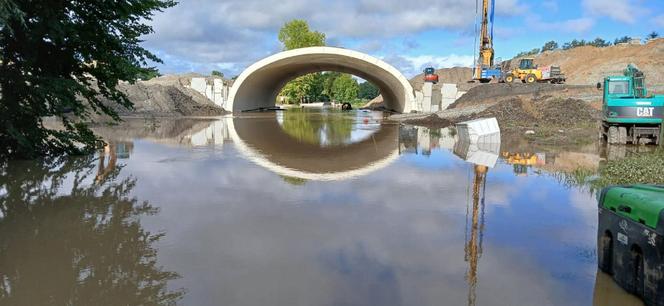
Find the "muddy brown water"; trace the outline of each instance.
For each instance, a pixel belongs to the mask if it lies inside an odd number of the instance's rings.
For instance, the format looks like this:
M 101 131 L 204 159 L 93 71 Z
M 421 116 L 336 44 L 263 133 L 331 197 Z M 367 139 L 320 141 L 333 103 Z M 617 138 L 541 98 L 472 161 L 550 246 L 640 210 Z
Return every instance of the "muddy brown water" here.
M 488 305 L 642 305 L 618 287 L 596 268 L 597 205 L 593 192 L 581 184 L 573 184 L 558 173 L 567 169 L 596 168 L 602 159 L 595 146 L 530 152 L 517 140 L 503 140 L 502 146 L 474 149 L 455 143 L 454 130 L 421 128 L 384 123 L 380 112 L 323 112 L 301 113 L 295 111 L 208 119 L 130 119 L 118 127 L 97 127 L 110 144 L 96 156 L 13 162 L 2 169 L 0 180 L 0 305 Z

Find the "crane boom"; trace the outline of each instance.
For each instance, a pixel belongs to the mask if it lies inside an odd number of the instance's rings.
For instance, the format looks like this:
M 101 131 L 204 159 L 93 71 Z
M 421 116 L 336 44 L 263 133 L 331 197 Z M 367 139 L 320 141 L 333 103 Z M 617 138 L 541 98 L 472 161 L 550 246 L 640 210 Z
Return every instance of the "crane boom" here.
M 482 0 L 481 27 L 479 35 L 479 57 L 475 68 L 474 79 L 482 79 L 482 69 L 491 69 L 494 64 L 493 33 L 493 19 L 495 4 L 495 0 Z M 491 31 L 489 25 L 491 22 Z M 491 10 L 489 9 L 491 4 Z

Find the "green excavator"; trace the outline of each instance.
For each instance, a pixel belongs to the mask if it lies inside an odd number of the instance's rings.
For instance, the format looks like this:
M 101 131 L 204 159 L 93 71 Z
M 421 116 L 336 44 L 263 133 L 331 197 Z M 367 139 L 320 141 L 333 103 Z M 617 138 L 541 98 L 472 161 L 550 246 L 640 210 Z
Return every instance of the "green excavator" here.
M 634 65 L 630 63 L 624 71 L 623 76 L 610 76 L 605 78 L 603 85 L 598 82 L 598 88 L 603 87 L 603 116 L 601 130 L 601 136 L 610 144 L 646 144 L 650 143 L 663 144 L 662 140 L 663 132 L 662 126 L 664 115 L 664 96 L 660 95 L 655 96 L 647 92 L 645 81 L 645 74 Z

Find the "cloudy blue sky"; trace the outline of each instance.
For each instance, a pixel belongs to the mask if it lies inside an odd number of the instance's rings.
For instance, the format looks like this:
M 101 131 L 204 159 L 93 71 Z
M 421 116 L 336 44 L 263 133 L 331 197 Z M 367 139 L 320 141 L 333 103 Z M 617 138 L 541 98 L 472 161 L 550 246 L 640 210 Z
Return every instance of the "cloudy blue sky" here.
M 165 62 L 158 67 L 164 73 L 200 72 L 207 73 L 212 70 L 221 70 L 227 75 L 236 75 L 256 60 L 278 52 L 281 47 L 277 39 L 278 30 L 286 22 L 295 18 L 306 19 L 313 29 L 326 33 L 329 45 L 360 50 L 385 60 L 409 76 L 415 75 L 427 65 L 439 67 L 472 66 L 474 50 L 475 0 L 258 0 L 181 0 L 177 6 L 155 16 L 152 22 L 155 33 L 145 38 L 145 46 L 160 56 Z M 510 58 L 518 52 L 542 46 L 546 41 L 555 40 L 561 43 L 575 38 L 592 39 L 599 37 L 612 40 L 621 36 L 643 37 L 654 30 L 664 35 L 664 0 L 543 0 L 537 1 L 515 0 L 496 0 L 495 43 L 497 57 Z

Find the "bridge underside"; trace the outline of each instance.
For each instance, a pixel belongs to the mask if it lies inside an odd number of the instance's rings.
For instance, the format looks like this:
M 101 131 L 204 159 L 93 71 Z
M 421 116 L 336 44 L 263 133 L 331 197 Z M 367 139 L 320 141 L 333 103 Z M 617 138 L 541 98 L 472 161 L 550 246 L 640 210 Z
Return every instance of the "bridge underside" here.
M 399 112 L 408 112 L 412 109 L 414 101 L 414 95 L 412 87 L 406 78 L 393 67 L 382 61 L 365 54 L 345 49 L 326 47 L 314 47 L 293 50 L 279 53 L 258 62 L 245 70 L 235 82 L 230 92 L 229 103 L 226 108 L 235 112 L 260 108 L 274 106 L 278 94 L 286 83 L 300 76 L 315 72 L 332 71 L 347 73 L 355 75 L 368 81 L 379 87 L 387 108 Z

